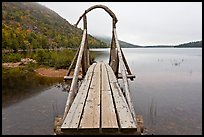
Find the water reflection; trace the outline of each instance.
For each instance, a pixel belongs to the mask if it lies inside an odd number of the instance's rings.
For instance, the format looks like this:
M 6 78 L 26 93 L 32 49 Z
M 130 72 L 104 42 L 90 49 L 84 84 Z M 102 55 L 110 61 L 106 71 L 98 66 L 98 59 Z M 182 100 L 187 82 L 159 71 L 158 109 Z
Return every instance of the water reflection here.
M 51 78 L 43 77 L 34 73 L 30 72 L 32 73 L 26 72 L 28 73 L 15 73 L 11 75 L 8 74 L 3 76 L 2 79 L 2 106 L 5 107 L 21 101 L 26 98 L 33 97 L 33 96 L 38 94 L 47 88 L 54 84 L 60 83 L 64 82 L 62 78 Z
M 156 101 L 153 100 L 155 99 L 152 99 L 150 105 L 149 103 L 150 107 L 149 105 L 149 112 L 148 110 L 149 114 L 148 113 L 149 117 L 149 119 L 148 122 L 149 120 L 151 125 L 155 125 L 157 121 L 156 122 L 157 114 L 157 105 Z
M 67 94 L 66 92 L 62 92 L 62 87 L 58 88 L 54 86 L 52 86 L 42 91 L 38 91 L 38 94 L 35 95 L 31 97 L 27 98 L 24 99 L 7 107 L 2 108 L 2 134 L 5 135 L 53 135 L 53 132 L 54 118 L 57 114 L 58 115 L 62 116 L 66 102 Z

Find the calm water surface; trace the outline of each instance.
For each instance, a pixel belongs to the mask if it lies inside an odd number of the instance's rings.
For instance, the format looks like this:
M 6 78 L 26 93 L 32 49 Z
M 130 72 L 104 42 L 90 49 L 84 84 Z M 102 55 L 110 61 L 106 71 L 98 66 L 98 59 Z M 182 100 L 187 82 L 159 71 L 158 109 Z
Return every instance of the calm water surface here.
M 130 80 L 130 88 L 135 109 L 136 113 L 143 116 L 147 134 L 171 135 L 178 134 L 180 135 L 185 134 L 202 134 L 202 48 L 137 48 L 135 49 L 123 49 L 124 53 L 130 67 L 132 73 L 136 75 L 136 79 L 132 82 Z M 99 61 L 104 60 L 108 63 L 109 55 L 109 49 L 104 50 L 93 50 L 99 52 L 97 60 Z
M 2 91 L 2 134 L 5 135 L 49 135 L 53 134 L 53 129 L 54 117 L 57 115 L 62 115 L 64 111 L 64 107 L 66 100 L 67 95 L 64 91 L 62 86 L 63 84 L 63 78 L 48 78 L 33 74 L 34 73 L 25 73 L 28 75 L 23 75 L 21 74 L 13 76 L 3 78 L 2 83 L 3 86 Z
M 136 48 L 134 49 L 123 49 L 126 58 L 132 72 L 136 75 L 136 79 L 134 81 L 130 81 L 130 88 L 136 113 L 143 115 L 146 134 L 173 135 L 177 134 L 178 135 L 186 134 L 191 135 L 198 134 L 202 134 L 202 48 Z M 54 116 L 63 114 L 67 95 L 63 90 L 62 86 L 56 86 L 57 83 L 62 83 L 62 80 L 56 80 L 42 83 L 42 78 L 40 78 L 31 81 L 35 81 L 35 88 L 30 88 L 27 86 L 23 91 L 16 89 L 15 92 L 6 86 L 2 90 L 3 95 L 2 118 L 2 134 L 53 134 L 53 124 Z M 108 62 L 109 54 L 109 49 L 97 49 L 92 51 L 97 53 L 96 61 L 101 61 Z M 7 79 L 3 80 L 2 84 L 7 83 Z M 18 78 L 19 82 L 22 79 Z

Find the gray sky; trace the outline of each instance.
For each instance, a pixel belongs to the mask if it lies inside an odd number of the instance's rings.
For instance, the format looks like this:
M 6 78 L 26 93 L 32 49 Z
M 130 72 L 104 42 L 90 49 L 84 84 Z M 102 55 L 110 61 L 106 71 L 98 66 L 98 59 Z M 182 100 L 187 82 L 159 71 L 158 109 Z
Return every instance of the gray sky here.
M 137 45 L 143 46 L 154 45 L 175 45 L 184 43 L 192 41 L 202 40 L 202 2 L 39 2 L 40 4 L 45 6 L 51 9 L 67 20 L 70 24 L 75 24 L 80 16 L 84 13 L 85 10 L 92 6 L 96 4 L 101 4 L 106 6 L 112 10 L 115 14 L 118 20 L 116 27 L 118 38 L 120 40 Z M 112 32 L 112 19 L 107 12 L 102 9 L 97 8 L 91 11 L 87 14 L 88 28 L 88 33 L 95 35 L 110 36 L 111 38 Z M 82 20 L 78 26 L 78 27 L 83 28 L 82 24 Z

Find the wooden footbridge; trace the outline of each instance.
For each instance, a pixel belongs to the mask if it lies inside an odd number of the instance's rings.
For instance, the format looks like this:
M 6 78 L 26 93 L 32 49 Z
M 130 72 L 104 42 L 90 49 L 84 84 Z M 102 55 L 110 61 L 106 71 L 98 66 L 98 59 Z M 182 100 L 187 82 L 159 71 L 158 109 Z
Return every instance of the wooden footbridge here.
M 107 7 L 103 5 L 95 5 L 86 10 L 85 11 L 76 24 L 76 27 L 82 18 L 83 18 L 84 27 L 82 40 L 79 48 L 68 70 L 67 74 L 64 78 L 65 80 L 69 79 L 72 80 L 71 86 L 69 90 L 67 100 L 63 117 L 55 117 L 55 123 L 54 130 L 55 134 L 64 135 L 80 134 L 84 135 L 89 134 L 111 134 L 109 135 L 132 134 L 141 135 L 143 132 L 143 121 L 140 115 L 136 115 L 132 102 L 128 83 L 128 79 L 134 80 L 135 76 L 131 72 L 126 60 L 123 52 L 120 47 L 116 33 L 116 27 L 117 19 L 114 13 Z M 113 21 L 113 27 L 109 63 L 100 62 L 91 64 L 88 44 L 87 35 L 87 22 L 86 13 L 96 8 L 101 8 L 105 10 L 112 17 Z M 74 73 L 73 76 L 69 76 L 72 68 L 75 63 Z M 122 85 L 119 84 L 118 79 L 122 79 Z M 79 71 L 81 71 L 82 76 L 79 75 Z M 79 80 L 81 80 L 81 84 L 79 84 Z

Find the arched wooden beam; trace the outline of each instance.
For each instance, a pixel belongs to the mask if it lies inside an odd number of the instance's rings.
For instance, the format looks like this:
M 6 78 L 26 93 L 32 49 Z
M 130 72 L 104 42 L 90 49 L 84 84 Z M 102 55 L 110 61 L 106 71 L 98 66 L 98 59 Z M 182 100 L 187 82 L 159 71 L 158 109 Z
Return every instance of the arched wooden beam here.
M 97 8 L 102 8 L 103 9 L 112 17 L 113 21 L 113 28 L 117 27 L 116 26 L 115 24 L 116 24 L 118 20 L 117 19 L 114 13 L 107 7 L 103 5 L 95 5 L 91 7 L 86 10 L 85 11 L 80 17 L 77 22 L 74 26 L 78 27 L 77 26 L 78 24 L 83 17 L 84 16 L 89 12 L 94 9 Z

